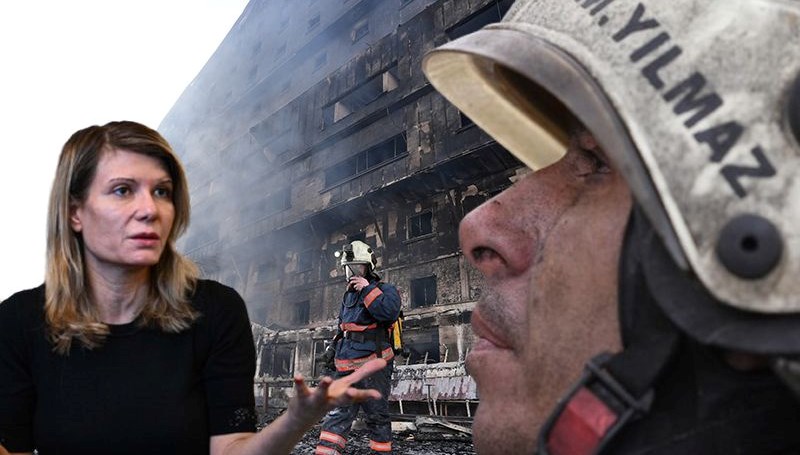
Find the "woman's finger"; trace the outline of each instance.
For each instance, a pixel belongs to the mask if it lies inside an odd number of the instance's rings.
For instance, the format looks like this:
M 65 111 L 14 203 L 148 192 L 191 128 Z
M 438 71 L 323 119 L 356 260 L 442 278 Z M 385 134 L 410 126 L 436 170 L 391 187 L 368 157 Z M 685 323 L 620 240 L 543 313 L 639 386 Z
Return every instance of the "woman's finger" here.
M 381 399 L 381 393 L 373 389 L 365 390 L 353 388 L 351 387 L 342 394 L 336 397 L 329 398 L 329 402 L 336 406 L 341 406 L 353 403 L 358 403 L 375 399 Z
M 309 395 L 310 391 L 307 385 L 304 380 L 303 376 L 298 374 L 294 376 L 294 386 L 297 396 L 303 397 Z
M 362 366 L 349 375 L 336 380 L 329 387 L 327 395 L 329 399 L 334 399 L 344 394 L 351 385 L 386 367 L 387 363 L 384 359 L 373 359 Z
M 357 369 L 351 374 L 341 379 L 346 379 L 346 384 L 351 385 L 381 370 L 387 366 L 387 362 L 383 359 L 376 358 L 366 363 Z

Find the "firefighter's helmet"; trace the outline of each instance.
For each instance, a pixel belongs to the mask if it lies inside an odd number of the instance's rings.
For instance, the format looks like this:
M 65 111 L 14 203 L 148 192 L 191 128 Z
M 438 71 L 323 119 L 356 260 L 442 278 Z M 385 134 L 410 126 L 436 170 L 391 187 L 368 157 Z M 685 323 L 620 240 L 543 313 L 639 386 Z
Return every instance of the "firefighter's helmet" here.
M 344 245 L 341 251 L 337 251 L 333 254 L 339 259 L 340 264 L 344 269 L 348 279 L 353 275 L 354 271 L 352 268 L 353 265 L 362 264 L 367 267 L 366 272 L 374 274 L 377 264 L 377 258 L 372 248 L 367 244 L 359 240 L 356 240 Z
M 562 158 L 568 135 L 566 119 L 573 116 L 589 129 L 626 179 L 637 201 L 660 238 L 680 273 L 697 278 L 709 298 L 694 299 L 673 293 L 656 296 L 665 312 L 683 330 L 704 343 L 760 354 L 800 354 L 800 205 L 800 1 L 772 0 L 575 0 L 518 0 L 503 20 L 440 47 L 427 55 L 422 66 L 431 83 L 450 101 L 534 171 Z

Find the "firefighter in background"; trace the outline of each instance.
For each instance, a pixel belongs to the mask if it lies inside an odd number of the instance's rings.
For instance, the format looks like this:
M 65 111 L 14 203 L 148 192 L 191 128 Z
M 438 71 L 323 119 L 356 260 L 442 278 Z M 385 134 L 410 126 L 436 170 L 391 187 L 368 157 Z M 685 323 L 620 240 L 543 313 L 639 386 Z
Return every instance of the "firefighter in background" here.
M 383 395 L 381 399 L 333 409 L 325 418 L 315 455 L 338 455 L 345 446 L 347 437 L 360 408 L 366 413 L 366 422 L 370 435 L 370 447 L 374 452 L 391 453 L 391 425 L 388 409 L 388 400 L 394 353 L 391 344 L 390 328 L 399 315 L 401 307 L 401 300 L 395 286 L 380 281 L 380 277 L 375 273 L 376 257 L 371 247 L 362 241 L 354 241 L 343 246 L 343 251 L 336 253 L 345 272 L 347 283 L 339 315 L 339 332 L 334 339 L 336 378 L 348 375 L 365 363 L 379 356 L 388 362 L 387 367 L 362 381 L 355 383 L 352 387 L 377 390 Z

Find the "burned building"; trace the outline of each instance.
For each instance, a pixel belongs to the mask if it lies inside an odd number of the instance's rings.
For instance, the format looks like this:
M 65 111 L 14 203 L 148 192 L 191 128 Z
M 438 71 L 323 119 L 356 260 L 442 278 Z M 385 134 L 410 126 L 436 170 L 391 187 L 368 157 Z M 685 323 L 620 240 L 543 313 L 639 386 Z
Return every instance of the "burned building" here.
M 376 248 L 380 275 L 400 290 L 406 319 L 405 339 L 411 355 L 397 360 L 393 398 L 405 412 L 427 411 L 431 401 L 439 403 L 436 412 L 468 413 L 476 397 L 474 384 L 464 371 L 463 361 L 472 344 L 469 317 L 481 290 L 481 279 L 459 250 L 457 225 L 467 212 L 514 182 L 525 171 L 522 165 L 434 91 L 420 70 L 425 51 L 500 19 L 512 1 L 484 0 L 252 0 L 223 42 L 159 127 L 181 156 L 188 170 L 194 220 L 179 247 L 199 264 L 205 275 L 236 288 L 247 302 L 258 348 L 258 377 L 269 381 L 269 393 L 278 398 L 294 372 L 313 378 L 321 373 L 318 359 L 326 339 L 333 337 L 345 279 L 333 255 L 344 243 L 360 238 Z

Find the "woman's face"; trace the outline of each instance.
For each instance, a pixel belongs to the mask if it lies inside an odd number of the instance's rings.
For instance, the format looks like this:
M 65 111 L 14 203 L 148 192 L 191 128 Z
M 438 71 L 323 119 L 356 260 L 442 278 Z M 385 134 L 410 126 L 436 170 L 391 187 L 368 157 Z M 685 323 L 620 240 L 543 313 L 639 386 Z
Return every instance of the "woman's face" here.
M 162 162 L 152 157 L 120 149 L 114 149 L 101 155 L 96 172 L 83 201 L 77 203 L 71 208 L 70 223 L 73 231 L 82 235 L 85 259 L 90 269 L 98 270 L 116 268 L 136 268 L 149 267 L 157 264 L 166 245 L 174 222 L 175 210 L 172 199 L 173 182 Z

